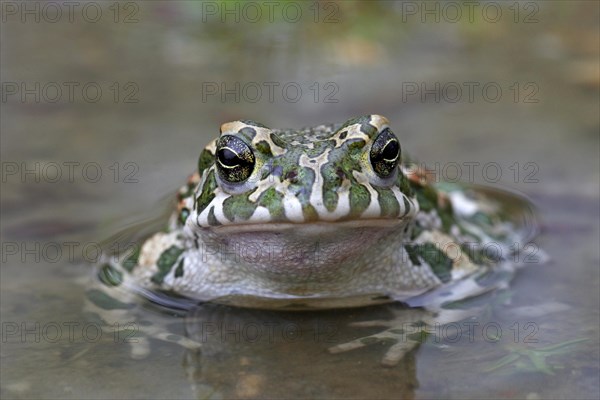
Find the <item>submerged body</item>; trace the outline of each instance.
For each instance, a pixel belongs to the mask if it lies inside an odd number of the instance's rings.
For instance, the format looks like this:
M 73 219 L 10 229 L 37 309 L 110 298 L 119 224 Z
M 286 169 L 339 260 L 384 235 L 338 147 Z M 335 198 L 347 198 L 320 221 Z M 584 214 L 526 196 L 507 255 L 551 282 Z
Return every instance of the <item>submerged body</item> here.
M 209 144 L 200 155 L 198 169 L 179 192 L 176 207 L 165 229 L 149 236 L 134 254 L 103 263 L 100 273 L 115 285 L 125 283 L 146 293 L 166 292 L 201 301 L 213 301 L 248 307 L 307 309 L 363 306 L 395 301 L 411 302 L 434 289 L 462 286 L 463 298 L 481 291 L 478 280 L 497 268 L 510 253 L 508 246 L 524 240 L 492 200 L 462 187 L 440 187 L 421 170 L 401 160 L 401 144 L 383 116 L 368 115 L 350 120 L 341 125 L 323 125 L 296 131 L 271 129 L 252 121 L 236 121 L 222 125 L 220 136 Z

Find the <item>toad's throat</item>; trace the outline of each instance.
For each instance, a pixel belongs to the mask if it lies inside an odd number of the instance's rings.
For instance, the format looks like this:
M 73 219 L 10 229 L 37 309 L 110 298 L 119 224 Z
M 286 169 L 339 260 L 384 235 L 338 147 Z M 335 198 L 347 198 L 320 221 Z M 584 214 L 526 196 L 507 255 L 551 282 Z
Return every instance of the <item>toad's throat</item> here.
M 225 226 L 203 230 L 202 251 L 209 264 L 213 261 L 215 265 L 221 265 L 235 270 L 237 274 L 259 277 L 266 280 L 281 282 L 289 281 L 301 286 L 308 283 L 331 282 L 343 283 L 349 279 L 357 278 L 372 268 L 381 268 L 387 265 L 399 265 L 397 258 L 403 256 L 399 252 L 397 244 L 402 241 L 409 225 L 409 219 L 383 220 L 375 219 L 334 223 L 325 222 L 306 224 L 251 224 L 232 227 Z

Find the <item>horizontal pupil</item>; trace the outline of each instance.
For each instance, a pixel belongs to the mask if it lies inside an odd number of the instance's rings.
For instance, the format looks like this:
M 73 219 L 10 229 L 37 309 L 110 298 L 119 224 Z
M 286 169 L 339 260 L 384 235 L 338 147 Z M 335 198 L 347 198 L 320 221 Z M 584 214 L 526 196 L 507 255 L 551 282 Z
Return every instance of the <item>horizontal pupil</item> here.
M 392 160 L 396 158 L 398 154 L 399 147 L 397 141 L 390 141 L 385 147 L 382 153 L 383 158 L 388 160 Z
M 232 167 L 238 165 L 239 161 L 239 159 L 238 155 L 228 149 L 221 149 L 219 152 L 219 158 L 221 162 L 222 163 L 226 166 Z

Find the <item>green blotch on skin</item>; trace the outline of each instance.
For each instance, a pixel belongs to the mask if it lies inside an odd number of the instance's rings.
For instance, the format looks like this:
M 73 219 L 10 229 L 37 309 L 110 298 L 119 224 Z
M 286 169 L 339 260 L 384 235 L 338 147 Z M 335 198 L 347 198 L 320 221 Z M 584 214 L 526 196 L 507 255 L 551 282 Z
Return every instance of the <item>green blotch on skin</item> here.
M 405 248 L 413 264 L 417 265 L 421 265 L 419 258 L 428 264 L 431 268 L 434 274 L 444 283 L 451 281 L 452 260 L 440 250 L 437 247 L 433 242 L 427 242 L 423 244 L 411 245 L 406 245 Z
M 361 123 L 361 131 L 371 138 L 377 133 L 377 128 L 376 128 L 367 121 Z
M 319 218 L 318 214 L 317 212 L 313 206 L 309 204 L 303 205 L 303 209 L 302 207 L 304 217 L 306 222 L 317 221 Z
M 190 212 L 187 208 L 183 208 L 180 213 L 179 218 L 179 222 L 183 225 L 185 225 L 185 223 L 190 214 Z
M 416 187 L 415 189 L 418 202 L 421 210 L 427 212 L 437 208 L 437 193 L 434 188 L 428 186 L 423 187 Z
M 256 135 L 256 130 L 250 127 L 246 127 L 239 130 L 239 134 L 249 142 L 253 142 L 252 141 Z M 255 122 L 253 122 L 252 125 L 257 126 Z
M 184 261 L 182 258 L 179 262 L 174 274 L 175 278 L 178 278 L 183 276 L 184 275 L 184 271 L 183 266 Z
M 223 213 L 230 221 L 239 220 L 243 221 L 249 219 L 252 215 L 257 207 L 258 204 L 250 201 L 248 197 L 250 196 L 251 192 L 247 192 L 239 195 L 234 195 L 226 199 L 223 203 Z
M 348 150 L 348 154 L 353 156 L 352 158 L 348 157 L 344 157 L 347 158 L 343 161 L 352 161 L 352 165 L 356 170 L 360 166 L 358 162 L 358 158 L 360 155 L 361 148 L 362 150 L 366 144 L 365 140 L 359 139 L 352 139 L 344 143 L 344 146 L 347 146 Z
M 102 291 L 97 289 L 92 289 L 86 292 L 88 298 L 92 303 L 101 308 L 105 310 L 131 309 L 135 305 L 131 304 L 124 303 L 108 295 Z
M 410 212 L 413 205 L 405 195 L 403 198 L 405 209 L 404 215 L 403 216 L 409 213 Z
M 155 283 L 160 284 L 163 282 L 164 278 L 171 270 L 173 266 L 177 260 L 184 250 L 175 246 L 172 246 L 162 252 L 157 262 L 157 267 L 159 271 L 151 277 L 151 281 Z
M 364 186 L 359 184 L 354 184 L 350 189 L 350 194 L 349 198 L 351 213 L 352 216 L 360 216 L 369 205 L 370 203 L 370 194 L 368 190 Z
M 356 124 L 360 124 L 361 126 L 361 131 L 365 133 L 369 132 L 370 130 L 369 126 L 370 127 L 374 129 L 375 129 L 370 123 L 371 116 L 369 115 L 363 115 L 365 116 L 356 117 L 349 120 L 344 123 L 336 132 L 338 132 L 349 126 Z
M 336 142 L 332 140 L 325 140 L 319 142 L 313 143 L 313 148 L 306 148 L 302 149 L 303 153 L 310 158 L 315 158 L 322 154 L 327 150 L 333 150 Z M 329 160 L 335 160 L 335 156 L 330 155 L 333 154 L 330 152 Z
M 274 144 L 278 146 L 278 147 L 285 148 L 287 143 L 283 140 L 277 135 L 273 133 L 271 133 L 270 136 L 270 138 Z
M 205 149 L 201 152 L 201 153 L 199 157 L 198 164 L 198 170 L 201 175 L 203 171 L 209 167 L 214 164 L 214 154 L 209 151 Z
M 216 217 L 214 211 L 214 206 L 209 210 L 208 219 L 207 217 L 209 225 L 214 226 L 216 226 L 221 225 L 217 218 Z
M 454 217 L 453 211 L 450 206 L 449 208 L 444 209 L 440 209 L 438 212 L 438 216 L 439 216 L 442 223 L 442 229 L 445 233 L 449 233 L 451 229 L 452 226 L 456 224 L 456 221 Z
M 437 206 L 437 199 L 436 204 L 439 217 L 442 223 L 442 229 L 445 233 L 449 233 L 452 226 L 457 224 L 455 217 L 453 208 L 451 203 L 448 199 L 443 206 Z M 447 192 L 440 191 L 445 194 Z M 437 198 L 437 192 L 436 193 L 436 200 Z
M 138 263 L 139 258 L 141 249 L 141 245 L 137 244 L 136 243 L 133 253 L 129 256 L 122 262 L 122 266 L 126 271 L 131 272 Z
M 336 172 L 340 167 L 344 173 L 344 176 L 348 179 L 353 179 L 352 171 L 361 171 L 361 160 L 362 150 L 366 143 L 364 140 L 358 139 L 353 139 L 345 142 L 339 147 L 331 150 L 329 154 L 329 161 L 326 165 L 330 167 L 332 173 Z
M 336 161 L 344 172 L 345 177 L 351 180 L 353 184 L 357 184 L 353 175 L 353 171 L 361 171 L 362 167 L 360 161 L 362 150 L 366 143 L 364 140 L 357 139 L 359 140 L 351 140 L 344 143 L 340 148 L 333 150 L 331 158 L 335 157 Z
M 399 170 L 398 177 L 398 186 L 400 187 L 400 191 L 404 194 L 409 197 L 413 197 L 413 190 L 407 177 L 400 171 Z
M 378 199 L 381 209 L 381 216 L 389 216 L 394 217 L 398 215 L 400 211 L 400 207 L 395 195 L 390 189 L 384 188 L 374 187 L 378 194 Z
M 271 217 L 273 221 L 282 221 L 287 220 L 285 215 L 285 211 L 283 205 L 283 194 L 278 192 L 273 188 L 269 188 L 260 196 L 258 200 L 258 204 L 268 209 L 270 213 Z
M 302 205 L 304 211 L 309 206 L 314 212 L 314 209 L 310 203 L 310 197 L 312 190 L 312 186 L 314 182 L 315 178 L 315 172 L 309 168 L 301 167 L 294 170 L 298 171 L 295 180 L 295 182 L 290 184 L 289 188 L 300 202 Z M 289 170 L 284 168 L 283 176 L 285 176 Z
M 361 189 L 353 192 L 354 187 L 363 187 L 357 184 L 351 172 L 360 170 L 360 166 L 359 159 L 362 147 L 364 147 L 365 142 L 361 140 L 352 140 L 337 148 L 332 149 L 329 155 L 329 161 L 321 169 L 321 173 L 323 181 L 323 202 L 328 211 L 334 211 L 339 201 L 338 189 L 340 188 L 344 179 L 351 181 L 350 194 L 350 198 L 352 215 L 359 215 L 352 206 L 353 196 L 359 196 L 363 196 Z M 367 198 L 369 197 L 367 192 Z
M 450 232 L 451 227 L 457 224 L 451 204 L 449 200 L 445 206 L 440 206 L 438 203 L 438 192 L 434 187 L 430 186 L 420 187 L 422 186 L 415 186 L 414 188 L 419 206 L 421 211 L 428 212 L 435 210 L 442 223 L 442 230 L 446 233 Z
M 422 264 L 421 263 L 418 257 L 418 254 L 416 250 L 416 246 L 410 245 L 406 245 L 405 248 L 406 251 L 412 264 L 416 266 L 420 266 Z
M 215 177 L 214 171 L 210 171 L 206 181 L 203 186 L 201 195 L 196 199 L 196 206 L 199 214 L 206 208 L 215 197 L 214 190 L 218 187 Z
M 412 228 L 410 233 L 410 237 L 413 241 L 425 230 L 419 226 L 415 224 Z
M 258 142 L 255 147 L 261 153 L 267 156 L 271 157 L 273 156 L 271 150 L 270 146 L 265 140 Z
M 323 202 L 327 210 L 330 212 L 334 211 L 337 205 L 339 200 L 339 196 L 337 192 L 337 189 L 340 185 L 342 181 L 336 174 L 335 171 L 336 167 L 335 163 L 329 163 L 321 168 L 321 173 L 323 181 Z
M 98 272 L 98 276 L 101 281 L 108 286 L 119 286 L 122 282 L 123 275 L 121 271 L 118 270 L 109 264 L 104 264 Z
M 272 172 L 272 169 L 264 165 L 260 172 L 260 180 L 263 180 L 268 179 Z
M 483 249 L 472 246 L 473 242 L 461 244 L 461 251 L 465 254 L 470 258 L 473 263 L 480 265 L 489 265 L 491 262 L 491 260 Z

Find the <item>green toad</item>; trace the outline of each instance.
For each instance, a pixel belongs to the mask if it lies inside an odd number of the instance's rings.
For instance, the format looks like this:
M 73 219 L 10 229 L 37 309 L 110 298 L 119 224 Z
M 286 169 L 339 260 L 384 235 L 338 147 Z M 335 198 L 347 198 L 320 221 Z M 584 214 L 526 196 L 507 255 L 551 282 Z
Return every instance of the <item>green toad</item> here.
M 200 153 L 197 170 L 177 194 L 177 206 L 166 228 L 149 236 L 134 255 L 104 263 L 102 275 L 116 285 L 123 283 L 144 293 L 174 294 L 197 301 L 210 301 L 245 307 L 309 309 L 363 306 L 396 301 L 422 305 L 434 301 L 440 303 L 440 296 L 457 299 L 477 294 L 494 286 L 480 283 L 498 268 L 506 271 L 510 245 L 523 240 L 490 199 L 461 187 L 440 187 L 420 169 L 403 160 L 400 139 L 391 129 L 387 119 L 378 115 L 365 115 L 338 125 L 325 125 L 297 130 L 279 130 L 248 120 L 222 124 L 220 135 Z

